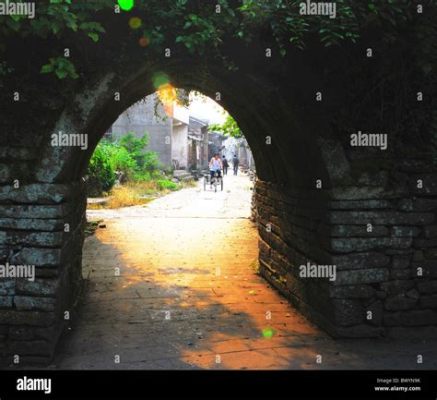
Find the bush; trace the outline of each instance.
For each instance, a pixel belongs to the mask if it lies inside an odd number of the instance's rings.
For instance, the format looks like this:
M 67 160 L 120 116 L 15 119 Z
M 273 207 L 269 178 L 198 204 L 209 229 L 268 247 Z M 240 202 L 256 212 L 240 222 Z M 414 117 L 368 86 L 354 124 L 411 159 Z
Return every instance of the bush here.
M 149 143 L 147 134 L 140 138 L 135 137 L 133 133 L 128 133 L 117 141 L 113 142 L 104 139 L 98 144 L 90 161 L 87 175 L 89 180 L 88 189 L 90 196 L 96 196 L 100 195 L 104 192 L 110 191 L 117 179 L 117 173 L 121 173 L 121 181 L 145 182 L 157 179 L 161 179 L 163 176 L 159 169 L 160 165 L 157 153 L 149 151 L 144 151 L 144 147 Z
M 110 159 L 110 155 L 109 146 L 105 143 L 101 141 L 95 150 L 88 167 L 88 194 L 91 196 L 97 196 L 110 190 L 113 186 L 116 180 L 116 174 Z
M 163 179 L 159 180 L 157 180 L 157 183 L 159 190 L 169 190 L 173 191 L 178 189 L 178 185 L 175 183 L 169 180 Z

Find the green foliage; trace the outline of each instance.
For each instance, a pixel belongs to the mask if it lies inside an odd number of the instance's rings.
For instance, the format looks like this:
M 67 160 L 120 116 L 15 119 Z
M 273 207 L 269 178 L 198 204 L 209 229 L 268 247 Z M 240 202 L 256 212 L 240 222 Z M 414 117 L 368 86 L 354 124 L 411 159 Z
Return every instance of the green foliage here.
M 415 14 L 415 9 L 410 0 L 369 0 L 365 1 L 349 0 L 336 0 L 336 19 L 331 19 L 325 16 L 304 16 L 299 14 L 301 0 L 219 0 L 212 2 L 200 2 L 184 0 L 137 0 L 131 12 L 141 16 L 143 28 L 130 33 L 126 38 L 133 36 L 146 37 L 150 43 L 145 51 L 162 51 L 162 46 L 174 44 L 183 48 L 192 53 L 214 53 L 223 59 L 230 70 L 238 68 L 220 51 L 223 43 L 229 39 L 250 43 L 258 41 L 262 35 L 268 39 L 273 36 L 280 55 L 285 56 L 291 47 L 304 48 L 308 40 L 317 37 L 324 46 L 338 45 L 343 41 L 355 42 L 365 28 L 371 27 L 382 33 L 381 40 L 389 41 L 394 39 L 399 28 L 410 26 Z M 113 15 L 115 0 L 97 0 L 83 1 L 61 0 L 42 0 L 37 3 L 37 18 L 31 19 L 20 16 L 6 16 L 0 19 L 0 35 L 3 43 L 7 43 L 9 37 L 23 37 L 55 38 L 61 41 L 74 35 L 87 37 L 96 44 L 105 33 L 105 19 L 99 18 L 100 14 L 106 11 Z M 42 68 L 42 72 L 55 74 L 60 79 L 77 77 L 76 70 L 80 71 L 80 66 L 73 66 L 70 61 L 60 59 L 54 51 L 53 57 Z M 5 49 L 0 49 L 0 57 Z
M 239 138 L 243 136 L 243 134 L 237 123 L 232 116 L 228 115 L 225 121 L 222 125 L 217 124 L 213 124 L 209 127 L 211 131 L 214 131 L 222 133 L 223 135 L 232 137 Z
M 173 191 L 178 189 L 178 185 L 176 183 L 169 180 L 163 179 L 159 180 L 157 180 L 157 183 L 159 190 L 169 190 Z
M 79 78 L 74 65 L 71 61 L 64 57 L 57 57 L 55 58 L 50 58 L 49 63 L 42 66 L 41 73 L 50 73 L 54 72 L 59 79 L 63 79 L 68 77 L 75 79 Z
M 147 145 L 149 140 L 146 134 L 139 138 L 135 137 L 134 133 L 128 133 L 116 141 L 112 142 L 104 139 L 98 144 L 89 164 L 88 175 L 90 183 L 90 187 L 94 187 L 96 192 L 101 192 L 110 190 L 116 181 L 116 173 L 122 173 L 123 180 L 130 181 L 148 181 L 162 177 L 159 167 L 158 155 L 154 152 L 144 150 Z
M 116 175 L 115 170 L 111 162 L 110 149 L 110 144 L 104 141 L 101 141 L 95 150 L 88 166 L 88 184 L 90 195 L 98 195 L 111 189 L 116 181 Z

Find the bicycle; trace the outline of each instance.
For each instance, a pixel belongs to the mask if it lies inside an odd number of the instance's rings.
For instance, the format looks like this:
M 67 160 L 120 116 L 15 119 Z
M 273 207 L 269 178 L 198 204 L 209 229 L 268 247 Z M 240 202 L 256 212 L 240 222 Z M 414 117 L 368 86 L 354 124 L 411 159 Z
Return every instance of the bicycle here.
M 210 176 L 212 175 L 204 175 L 204 189 L 206 192 L 208 183 L 211 186 L 209 187 L 214 187 L 214 191 L 217 192 L 217 188 L 220 184 L 221 191 L 223 191 L 223 177 L 221 176 L 216 172 L 215 172 L 213 177 Z

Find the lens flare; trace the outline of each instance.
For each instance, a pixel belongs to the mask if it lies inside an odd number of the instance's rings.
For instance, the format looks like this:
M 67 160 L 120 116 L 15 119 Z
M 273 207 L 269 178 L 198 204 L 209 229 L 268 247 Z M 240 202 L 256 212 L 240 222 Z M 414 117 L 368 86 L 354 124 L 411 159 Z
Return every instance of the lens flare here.
M 142 24 L 142 20 L 138 17 L 133 17 L 129 19 L 129 25 L 131 29 L 138 29 Z
M 262 329 L 262 336 L 266 339 L 271 339 L 275 334 L 276 333 L 274 329 L 270 327 L 269 327 Z
M 173 107 L 175 103 L 177 100 L 177 94 L 176 90 L 171 84 L 167 83 L 162 85 L 158 88 L 157 94 L 160 100 L 164 107 L 165 112 L 168 116 L 172 116 L 173 114 Z
M 118 4 L 121 9 L 125 11 L 130 11 L 134 6 L 134 0 L 118 0 Z
M 144 36 L 139 39 L 139 45 L 142 47 L 146 47 L 150 44 L 150 40 L 149 37 L 145 36 Z
M 160 72 L 159 72 L 155 74 L 154 75 L 152 78 L 153 85 L 156 90 L 157 90 L 162 86 L 170 83 L 170 80 L 167 74 Z

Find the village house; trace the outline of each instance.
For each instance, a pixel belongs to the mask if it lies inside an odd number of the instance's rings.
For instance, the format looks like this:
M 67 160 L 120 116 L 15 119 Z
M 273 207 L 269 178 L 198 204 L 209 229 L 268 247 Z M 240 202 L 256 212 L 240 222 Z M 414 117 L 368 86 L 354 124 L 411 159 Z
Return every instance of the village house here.
M 189 170 L 206 168 L 208 163 L 208 122 L 189 116 L 189 108 L 175 103 L 170 107 L 164 108 L 156 94 L 152 94 L 139 101 L 122 113 L 107 132 L 106 136 L 116 139 L 131 131 L 138 137 L 142 137 L 146 132 L 149 138 L 148 150 L 156 152 L 160 162 L 164 168 L 179 170 Z

